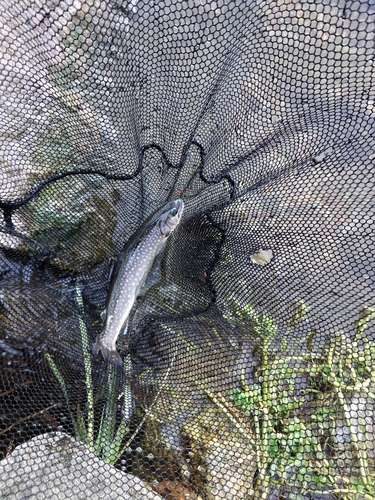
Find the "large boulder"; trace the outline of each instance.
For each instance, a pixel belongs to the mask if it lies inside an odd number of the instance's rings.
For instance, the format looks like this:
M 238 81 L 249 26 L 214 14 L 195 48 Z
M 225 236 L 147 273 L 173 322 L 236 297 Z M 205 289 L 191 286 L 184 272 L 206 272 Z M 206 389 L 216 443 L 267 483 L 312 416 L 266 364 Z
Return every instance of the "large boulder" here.
M 0 462 L 0 499 L 23 500 L 28 498 L 59 499 L 71 498 L 96 500 L 104 498 L 108 499 L 137 500 L 161 500 L 160 496 L 154 492 L 149 486 L 134 475 L 122 472 L 107 464 L 93 453 L 84 445 L 68 435 L 61 432 L 57 432 L 38 436 L 16 448 L 7 458 Z

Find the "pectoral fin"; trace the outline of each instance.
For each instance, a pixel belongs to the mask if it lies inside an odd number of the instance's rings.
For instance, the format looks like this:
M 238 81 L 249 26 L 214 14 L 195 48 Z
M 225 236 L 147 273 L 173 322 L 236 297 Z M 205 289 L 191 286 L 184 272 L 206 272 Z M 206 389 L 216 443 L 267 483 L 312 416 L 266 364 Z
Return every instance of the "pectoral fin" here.
M 100 315 L 102 322 L 104 322 L 106 317 L 107 310 L 105 308 L 100 314 Z

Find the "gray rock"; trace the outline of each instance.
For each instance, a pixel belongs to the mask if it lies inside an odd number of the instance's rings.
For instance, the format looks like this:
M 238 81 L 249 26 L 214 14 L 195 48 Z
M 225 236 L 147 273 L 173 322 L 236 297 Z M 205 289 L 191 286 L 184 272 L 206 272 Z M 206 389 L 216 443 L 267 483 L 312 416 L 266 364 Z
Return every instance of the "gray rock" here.
M 0 462 L 0 499 L 22 500 L 30 498 L 37 499 L 71 498 L 96 500 L 100 498 L 130 500 L 144 499 L 161 500 L 161 497 L 142 481 L 131 474 L 124 473 L 109 465 L 95 455 L 84 445 L 68 435 L 58 432 L 38 436 L 16 448 L 10 456 Z
M 358 393 L 354 393 L 348 403 L 348 409 L 350 414 L 351 430 L 349 428 L 343 416 L 337 419 L 332 430 L 332 437 L 339 451 L 345 452 L 344 454 L 345 458 L 351 458 L 351 454 L 353 439 L 353 435 L 355 435 L 361 449 L 366 451 L 367 457 L 374 461 L 375 455 L 375 406 L 372 399 L 368 398 L 368 400 L 362 395 Z
M 37 197 L 29 204 L 20 208 L 16 213 L 26 233 L 41 245 L 52 250 L 53 256 L 51 263 L 56 267 L 60 269 L 79 270 L 85 266 L 99 263 L 110 257 L 113 250 L 113 235 L 117 218 L 115 209 L 116 197 L 108 182 L 100 177 L 87 175 L 68 177 L 62 179 L 45 187 Z
M 237 500 L 253 498 L 254 492 L 253 487 L 254 477 L 257 467 L 255 454 L 250 445 L 239 431 L 235 428 L 226 415 L 211 404 L 207 404 L 199 415 L 183 427 L 182 434 L 182 441 L 189 444 L 191 462 L 196 464 L 195 470 L 185 470 L 182 474 L 192 473 L 197 483 L 201 483 L 207 500 L 215 500 L 221 498 L 232 500 Z M 250 435 L 252 431 L 246 428 L 246 420 L 241 425 L 245 431 Z

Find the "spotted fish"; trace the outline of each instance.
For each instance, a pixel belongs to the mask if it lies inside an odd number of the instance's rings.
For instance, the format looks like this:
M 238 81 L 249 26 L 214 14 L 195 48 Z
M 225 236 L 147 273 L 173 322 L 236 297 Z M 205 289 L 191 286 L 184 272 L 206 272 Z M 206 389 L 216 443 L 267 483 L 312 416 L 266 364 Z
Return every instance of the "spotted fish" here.
M 122 366 L 122 360 L 116 349 L 116 341 L 120 333 L 126 328 L 131 311 L 137 297 L 138 293 L 150 270 L 156 257 L 163 247 L 168 237 L 179 224 L 183 210 L 184 204 L 182 200 L 178 199 L 169 203 L 155 214 L 149 221 L 145 223 L 128 244 L 125 250 L 120 255 L 107 299 L 103 331 L 99 334 L 93 347 L 93 353 L 97 355 L 100 350 L 104 358 L 113 365 Z

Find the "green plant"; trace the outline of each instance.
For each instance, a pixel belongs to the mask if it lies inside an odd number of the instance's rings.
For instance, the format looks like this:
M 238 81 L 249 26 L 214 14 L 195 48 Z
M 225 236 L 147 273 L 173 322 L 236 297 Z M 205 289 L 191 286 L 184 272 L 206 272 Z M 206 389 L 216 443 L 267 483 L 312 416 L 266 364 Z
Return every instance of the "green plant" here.
M 52 357 L 47 352 L 45 356 L 52 372 L 58 380 L 66 402 L 72 423 L 76 439 L 87 445 L 96 455 L 100 456 L 103 460 L 112 465 L 116 462 L 124 451 L 121 447 L 124 438 L 129 430 L 128 425 L 131 413 L 126 411 L 116 430 L 116 422 L 118 401 L 119 397 L 117 389 L 118 385 L 118 378 L 117 369 L 111 365 L 108 365 L 107 381 L 104 392 L 106 403 L 102 411 L 98 433 L 94 437 L 94 429 L 95 417 L 91 359 L 87 329 L 81 315 L 78 316 L 81 337 L 85 377 L 86 397 L 87 401 L 85 413 L 81 411 L 79 405 L 75 414 L 72 409 L 66 385 L 63 377 Z M 122 394 L 120 396 L 124 398 L 124 407 L 128 410 L 131 406 L 131 397 L 129 381 L 130 371 L 130 357 L 126 356 L 124 363 L 124 369 L 125 381 Z M 79 309 L 83 310 L 82 296 L 78 285 L 76 291 L 76 298 Z
M 266 315 L 257 314 L 251 305 L 241 306 L 233 300 L 233 310 L 225 317 L 232 323 L 249 324 L 259 339 L 259 365 L 255 373 L 255 382 L 250 385 L 246 384 L 243 372 L 241 387 L 230 390 L 229 394 L 233 403 L 249 418 L 254 433 L 242 429 L 256 455 L 258 472 L 255 486 L 255 498 L 266 499 L 272 484 L 285 487 L 290 492 L 291 498 L 300 498 L 296 488 L 304 495 L 312 492 L 324 494 L 333 493 L 346 500 L 369 500 L 375 498 L 373 470 L 359 433 L 365 434 L 365 421 L 360 422 L 360 429 L 353 424 L 350 412 L 350 398 L 355 394 L 365 394 L 368 398 L 375 399 L 375 345 L 364 335 L 368 322 L 375 317 L 375 309 L 371 307 L 364 308 L 359 314 L 354 337 L 350 340 L 340 333 L 330 338 L 322 354 L 313 353 L 313 342 L 314 333 L 311 329 L 303 340 L 298 341 L 299 353 L 295 354 L 295 345 L 290 356 L 282 355 L 286 333 L 281 343 L 281 351 L 276 352 L 271 346 L 278 330 L 275 321 Z M 351 445 L 354 451 L 353 459 L 346 458 L 346 468 L 340 468 L 332 455 L 333 448 L 327 449 L 330 433 L 341 413 L 349 432 Z M 297 301 L 287 330 L 287 334 L 305 319 L 308 309 L 304 301 Z M 229 403 L 220 399 L 201 385 L 197 384 L 237 427 L 241 427 L 241 422 L 236 420 L 228 407 Z M 296 393 L 296 378 L 303 376 L 307 382 L 306 388 Z M 314 411 L 308 412 L 306 404 L 307 396 Z M 301 349 L 304 341 L 306 349 Z
M 72 423 L 76 439 L 87 445 L 92 451 L 110 465 L 114 465 L 122 455 L 129 447 L 147 419 L 152 413 L 153 408 L 164 389 L 175 359 L 176 353 L 174 355 L 151 405 L 145 409 L 143 417 L 133 432 L 122 445 L 125 437 L 129 431 L 129 423 L 132 412 L 132 397 L 130 384 L 131 362 L 130 355 L 126 356 L 123 363 L 124 377 L 125 382 L 119 395 L 118 390 L 119 374 L 116 367 L 107 364 L 107 380 L 103 391 L 94 397 L 92 378 L 92 373 L 90 347 L 86 326 L 81 314 L 78 318 L 81 337 L 85 377 L 86 397 L 87 401 L 85 411 L 81 411 L 78 404 L 76 413 L 73 412 L 65 381 L 54 360 L 47 352 L 45 355 L 46 359 L 59 384 L 64 396 Z M 94 433 L 95 423 L 95 402 L 104 396 L 106 400 L 106 404 L 102 410 L 97 434 Z M 83 302 L 81 292 L 77 284 L 76 289 L 76 298 L 79 310 L 83 312 Z M 122 416 L 116 430 L 118 400 L 123 397 Z
M 289 468 L 294 467 L 296 462 L 301 468 L 300 477 L 303 472 L 304 459 L 300 454 L 306 440 L 304 436 L 305 429 L 303 423 L 298 419 L 292 419 L 292 412 L 302 406 L 305 400 L 295 395 L 295 379 L 300 373 L 302 369 L 290 366 L 292 362 L 301 364 L 299 357 L 291 357 L 284 359 L 275 357 L 271 344 L 278 330 L 275 321 L 266 315 L 256 315 L 249 306 L 246 313 L 250 312 L 254 330 L 260 341 L 259 349 L 260 359 L 260 364 L 257 371 L 258 382 L 249 386 L 245 382 L 243 375 L 242 389 L 235 388 L 229 391 L 235 405 L 240 407 L 250 415 L 254 426 L 258 472 L 256 491 L 259 498 L 266 498 L 272 477 L 278 473 L 279 477 L 289 474 Z
M 330 338 L 328 342 L 321 362 L 311 366 L 310 373 L 312 380 L 312 385 L 316 387 L 321 383 L 326 385 L 331 395 L 331 399 L 337 401 L 342 412 L 358 462 L 359 476 L 350 476 L 348 489 L 344 492 L 361 494 L 365 498 L 371 499 L 375 497 L 375 481 L 369 463 L 367 451 L 358 435 L 363 431 L 353 424 L 349 401 L 353 394 L 365 395 L 371 399 L 375 399 L 375 345 L 363 335 L 369 321 L 375 317 L 375 307 L 366 307 L 360 311 L 358 320 L 355 325 L 356 329 L 353 339 L 346 338 L 341 332 Z M 365 423 L 363 417 L 360 421 L 360 427 L 365 428 Z

